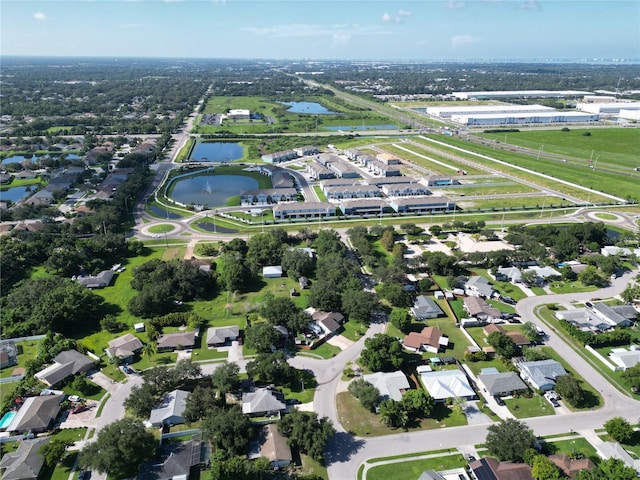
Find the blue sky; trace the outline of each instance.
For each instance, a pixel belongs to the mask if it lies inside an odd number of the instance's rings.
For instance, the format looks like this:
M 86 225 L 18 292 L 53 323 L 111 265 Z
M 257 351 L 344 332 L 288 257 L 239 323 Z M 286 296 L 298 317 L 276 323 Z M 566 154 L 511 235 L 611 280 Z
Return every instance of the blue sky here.
M 384 1 L 366 0 L 102 0 L 2 0 L 0 4 L 0 54 L 5 55 L 71 56 L 107 56 L 304 59 L 451 60 L 484 59 L 640 59 L 640 0 L 623 1 L 449 0 Z

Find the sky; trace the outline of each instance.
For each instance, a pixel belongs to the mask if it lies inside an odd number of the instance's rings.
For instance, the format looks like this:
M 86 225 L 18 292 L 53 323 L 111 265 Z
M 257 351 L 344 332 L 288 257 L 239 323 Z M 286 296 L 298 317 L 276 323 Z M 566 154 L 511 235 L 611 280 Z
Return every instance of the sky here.
M 613 0 L 424 0 L 402 1 L 349 0 L 0 0 L 0 54 L 38 56 L 89 56 L 194 58 L 307 59 L 454 61 L 471 60 L 552 60 L 640 59 L 640 0 L 617 1 Z

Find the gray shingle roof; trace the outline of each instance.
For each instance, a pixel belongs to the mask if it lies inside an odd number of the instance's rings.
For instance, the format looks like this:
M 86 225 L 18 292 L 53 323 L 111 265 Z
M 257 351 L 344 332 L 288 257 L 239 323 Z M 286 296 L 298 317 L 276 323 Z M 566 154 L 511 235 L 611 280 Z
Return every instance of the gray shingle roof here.
M 167 480 L 177 478 L 188 478 L 192 466 L 196 465 L 201 462 L 201 454 L 202 442 L 195 440 L 186 442 L 162 445 L 158 449 L 155 457 L 141 466 L 138 478 L 141 480 Z
M 208 329 L 207 334 L 207 344 L 217 344 L 224 343 L 227 339 L 231 338 L 235 338 L 239 336 L 239 327 L 235 325 L 231 326 L 223 327 L 213 327 Z
M 66 350 L 57 355 L 53 360 L 54 363 L 48 367 L 35 374 L 35 377 L 41 380 L 51 386 L 55 385 L 59 382 L 68 377 L 88 370 L 94 366 L 94 361 L 88 357 L 75 350 Z
M 161 405 L 151 410 L 149 421 L 152 425 L 158 425 L 173 417 L 172 423 L 177 424 L 178 422 L 183 423 L 182 415 L 186 407 L 186 400 L 189 394 L 189 392 L 181 390 L 175 390 L 166 394 Z
M 6 430 L 10 432 L 15 431 L 22 432 L 43 430 L 48 428 L 53 419 L 55 419 L 61 409 L 60 404 L 65 396 L 61 395 L 51 395 L 49 396 L 37 396 L 27 398 L 21 408 L 8 426 Z
M 252 392 L 244 393 L 242 399 L 242 410 L 244 414 L 257 414 L 276 411 L 281 411 L 286 409 L 283 395 L 270 389 L 260 388 Z
M 490 395 L 493 395 L 512 392 L 527 389 L 527 386 L 515 372 L 508 372 L 504 373 L 500 373 L 480 375 L 478 376 L 478 380 L 484 385 Z
M 544 360 L 529 362 L 523 362 L 518 364 L 518 366 L 521 370 L 532 382 L 534 387 L 538 388 L 550 382 L 554 383 L 557 378 L 567 373 L 560 363 L 551 359 Z
M 27 480 L 36 479 L 45 462 L 43 456 L 38 453 L 39 448 L 45 443 L 49 441 L 50 437 L 30 439 L 21 442 L 19 448 L 14 452 L 9 452 L 4 455 L 0 461 L 0 467 L 3 471 L 2 476 L 3 480 Z

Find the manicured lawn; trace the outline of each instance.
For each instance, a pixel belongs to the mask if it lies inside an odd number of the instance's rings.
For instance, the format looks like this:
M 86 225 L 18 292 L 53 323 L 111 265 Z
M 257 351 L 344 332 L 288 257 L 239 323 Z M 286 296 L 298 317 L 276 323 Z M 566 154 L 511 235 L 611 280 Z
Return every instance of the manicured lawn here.
M 149 228 L 149 232 L 152 233 L 156 234 L 160 234 L 172 231 L 174 228 L 174 226 L 169 224 L 159 224 L 153 226 Z
M 28 361 L 36 358 L 38 351 L 38 344 L 41 342 L 37 340 L 18 342 L 16 345 L 18 349 L 17 364 L 0 370 L 0 378 L 6 378 L 11 377 L 14 369 L 19 368 L 25 368 Z
M 554 407 L 543 397 L 535 395 L 530 398 L 521 397 L 509 399 L 504 399 L 505 404 L 516 418 L 526 418 L 550 415 L 554 415 L 555 413 Z
M 63 391 L 68 395 L 78 395 L 79 397 L 98 401 L 107 392 L 99 386 L 89 381 L 90 386 L 91 384 L 91 389 L 87 392 L 83 394 L 82 392 L 75 390 L 69 386 L 64 386 Z
M 585 438 L 577 437 L 569 440 L 562 440 L 550 442 L 549 443 L 555 453 L 565 453 L 570 454 L 574 452 L 581 452 L 586 458 L 597 459 L 598 457 L 595 447 L 588 442 Z
M 530 289 L 534 292 L 536 296 L 546 295 L 547 294 L 543 287 L 531 287 Z
M 442 330 L 445 335 L 449 338 L 449 344 L 444 351 L 437 354 L 425 353 L 423 354 L 423 358 L 430 358 L 443 355 L 456 357 L 457 358 L 463 358 L 467 348 L 470 344 L 466 337 L 455 324 L 454 321 L 448 318 L 438 318 L 436 319 L 431 319 L 423 323 L 419 322 L 419 330 L 426 326 L 433 326 Z M 411 325 L 415 326 L 416 324 Z
M 327 359 L 331 358 L 335 356 L 342 351 L 340 348 L 325 342 L 318 347 L 309 351 L 310 353 L 321 356 L 322 358 Z
M 457 297 L 456 299 L 448 301 L 449 305 L 457 318 L 457 321 L 467 317 L 468 315 L 464 309 L 463 299 Z
M 370 468 L 367 472 L 366 480 L 405 480 L 417 478 L 426 470 L 431 469 L 438 471 L 461 467 L 466 463 L 462 455 L 457 454 L 433 458 L 416 460 L 412 460 L 404 462 L 381 465 Z
M 549 284 L 549 287 L 553 293 L 558 294 L 573 293 L 594 291 L 599 288 L 595 286 L 587 286 L 576 280 L 577 281 L 555 281 Z
M 74 452 L 66 454 L 61 462 L 57 464 L 53 470 L 47 467 L 43 468 L 40 478 L 42 480 L 68 480 L 70 474 L 78 454 L 77 452 Z
M 502 363 L 500 359 L 496 358 L 487 361 L 469 362 L 465 363 L 471 370 L 476 376 L 480 374 L 482 369 L 487 368 L 495 368 L 501 372 L 505 372 L 506 370 Z
M 321 202 L 323 202 L 327 201 L 326 195 L 325 194 L 322 190 L 320 186 L 315 185 L 313 188 L 318 197 Z
M 336 400 L 338 416 L 343 427 L 357 436 L 366 437 L 378 436 L 399 433 L 404 429 L 393 429 L 382 424 L 378 415 L 367 410 L 348 392 L 342 392 L 337 395 Z M 445 405 L 439 402 L 436 406 L 431 418 L 423 419 L 405 430 L 410 431 L 466 425 L 467 421 L 465 416 L 450 409 Z
M 71 443 L 82 440 L 86 434 L 87 428 L 79 428 L 63 429 L 53 435 L 54 438 L 66 442 Z
M 343 326 L 344 329 L 341 334 L 345 337 L 353 341 L 357 341 L 366 333 L 367 327 L 363 324 L 353 321 L 347 321 Z

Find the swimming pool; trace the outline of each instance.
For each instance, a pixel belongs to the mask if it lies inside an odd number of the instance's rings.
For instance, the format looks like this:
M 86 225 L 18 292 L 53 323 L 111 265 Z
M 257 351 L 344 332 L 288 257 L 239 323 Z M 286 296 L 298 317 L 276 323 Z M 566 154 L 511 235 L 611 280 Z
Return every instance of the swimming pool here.
M 0 421 L 0 429 L 5 429 L 11 422 L 15 416 L 17 412 L 13 411 L 12 411 L 5 413 L 1 420 Z

